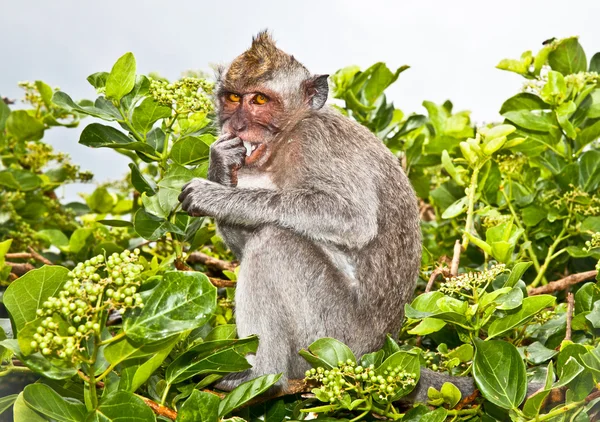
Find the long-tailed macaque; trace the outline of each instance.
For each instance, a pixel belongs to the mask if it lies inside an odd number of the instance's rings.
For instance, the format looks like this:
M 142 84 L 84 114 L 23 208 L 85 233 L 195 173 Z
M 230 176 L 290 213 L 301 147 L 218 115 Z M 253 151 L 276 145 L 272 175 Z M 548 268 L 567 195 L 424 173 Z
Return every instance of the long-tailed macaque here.
M 347 344 L 358 357 L 382 347 L 387 333 L 397 334 L 402 324 L 404 305 L 412 298 L 421 258 L 421 243 L 417 199 L 398 159 L 366 128 L 325 105 L 328 94 L 327 75 L 313 75 L 296 59 L 277 48 L 267 32 L 261 32 L 254 39 L 251 47 L 218 73 L 215 93 L 221 136 L 211 147 L 208 180 L 194 179 L 185 186 L 180 197 L 185 211 L 194 216 L 211 216 L 215 218 L 222 237 L 241 262 L 235 299 L 237 329 L 240 336 L 258 334 L 260 342 L 250 370 L 225 379 L 218 386 L 228 389 L 251 378 L 268 373 L 286 373 L 280 387 L 285 388 L 287 378 L 302 378 L 308 365 L 297 353 L 319 338 L 334 337 Z M 424 399 L 428 385 L 439 387 L 445 379 L 428 380 L 431 371 L 425 371 L 416 399 Z

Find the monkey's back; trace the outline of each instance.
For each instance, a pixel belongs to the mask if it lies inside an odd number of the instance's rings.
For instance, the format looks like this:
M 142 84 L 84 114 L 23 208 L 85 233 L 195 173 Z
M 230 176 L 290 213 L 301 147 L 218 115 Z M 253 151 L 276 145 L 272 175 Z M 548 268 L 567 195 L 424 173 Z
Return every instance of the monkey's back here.
M 388 149 L 383 143 L 366 128 L 332 109 L 324 108 L 306 118 L 300 125 L 299 132 L 303 134 L 299 144 L 290 148 L 288 158 L 301 167 L 297 180 L 282 182 L 327 191 L 343 186 L 338 193 L 340 197 L 356 205 L 356 212 L 375 215 L 376 227 L 365 226 L 355 229 L 369 234 L 369 239 L 358 246 L 334 247 L 332 263 L 337 266 L 353 266 L 356 283 L 356 302 L 352 309 L 348 308 L 347 313 L 349 319 L 345 333 L 334 333 L 349 345 L 357 355 L 372 351 L 380 347 L 387 333 L 397 335 L 402 323 L 404 306 L 411 298 L 416 284 L 421 258 L 421 237 L 418 204 L 415 193 L 397 158 Z M 340 254 L 347 254 L 349 262 L 338 258 Z M 332 181 L 332 176 L 339 180 L 339 185 Z M 323 246 L 326 251 L 329 246 L 324 242 Z M 300 164 L 297 157 L 304 157 Z

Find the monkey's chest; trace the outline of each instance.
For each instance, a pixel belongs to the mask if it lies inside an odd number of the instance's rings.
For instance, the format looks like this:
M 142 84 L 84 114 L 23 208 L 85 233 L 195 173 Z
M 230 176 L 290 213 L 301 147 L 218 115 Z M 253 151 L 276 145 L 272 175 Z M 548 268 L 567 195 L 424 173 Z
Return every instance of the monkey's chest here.
M 238 171 L 238 181 L 237 188 L 252 188 L 273 189 L 277 189 L 277 187 L 273 181 L 270 174 L 265 172 L 261 172 L 253 170 L 247 170 L 243 168 Z

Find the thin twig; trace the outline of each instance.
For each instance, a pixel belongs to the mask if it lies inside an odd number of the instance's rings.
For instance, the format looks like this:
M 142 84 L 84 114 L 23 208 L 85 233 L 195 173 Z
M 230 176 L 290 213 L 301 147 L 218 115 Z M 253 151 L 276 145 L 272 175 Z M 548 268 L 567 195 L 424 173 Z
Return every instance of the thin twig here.
M 218 288 L 223 288 L 234 287 L 238 284 L 234 281 L 221 279 L 212 277 L 208 277 L 210 281 L 214 286 Z M 180 260 L 176 260 L 174 264 L 177 269 L 181 271 L 194 271 L 193 269 Z
M 444 275 L 447 273 L 447 269 L 443 268 L 436 268 L 431 274 L 425 289 L 425 293 L 427 293 L 431 291 L 433 287 L 433 285 L 435 281 L 439 275 Z
M 528 294 L 530 295 L 528 296 L 550 293 L 566 289 L 570 286 L 584 281 L 593 278 L 597 276 L 598 272 L 599 271 L 594 270 L 570 275 L 559 280 L 551 282 L 546 285 L 529 289 Z
M 52 262 L 34 250 L 32 247 L 28 247 L 29 250 L 31 254 L 32 258 L 47 265 L 54 265 L 53 262 Z
M 174 420 L 177 418 L 177 412 L 169 408 L 159 404 L 143 396 L 135 394 L 136 396 L 142 399 L 147 406 L 153 410 L 155 414 Z
M 567 295 L 567 302 L 568 308 L 567 306 L 566 325 L 566 329 L 565 340 L 571 340 L 572 330 L 572 324 L 574 305 L 574 297 L 573 293 L 569 292 Z
M 228 261 L 223 260 L 216 258 L 210 256 L 201 252 L 193 252 L 188 256 L 187 262 L 191 264 L 198 263 L 220 270 L 235 271 L 236 265 Z
M 35 268 L 32 264 L 26 263 L 17 263 L 6 261 L 5 263 L 6 265 L 11 267 L 11 273 L 13 273 L 19 276 L 21 276 Z
M 456 277 L 458 274 L 460 259 L 460 255 L 462 251 L 462 247 L 461 242 L 460 240 L 456 240 L 454 247 L 453 256 L 451 264 L 451 268 L 450 272 L 453 277 Z

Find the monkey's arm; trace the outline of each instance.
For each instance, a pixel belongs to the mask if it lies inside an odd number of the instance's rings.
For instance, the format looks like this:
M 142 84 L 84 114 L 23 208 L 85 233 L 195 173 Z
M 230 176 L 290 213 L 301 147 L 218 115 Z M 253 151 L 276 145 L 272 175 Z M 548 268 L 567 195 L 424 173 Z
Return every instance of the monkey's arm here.
M 220 138 L 211 145 L 210 152 L 210 162 L 207 176 L 209 180 L 224 186 L 233 187 L 237 185 L 237 171 L 243 166 L 246 150 L 242 142 L 239 138 L 231 138 L 227 135 Z M 217 223 L 218 231 L 222 238 L 238 259 L 241 259 L 245 244 L 252 232 L 252 228 L 248 228 L 244 226 L 229 224 L 221 220 L 217 219 Z
M 212 216 L 224 223 L 251 227 L 266 224 L 275 224 L 295 231 L 305 236 L 321 241 L 326 241 L 353 248 L 360 248 L 373 239 L 377 232 L 377 204 L 368 202 L 368 195 L 345 195 L 346 192 L 330 189 L 329 193 L 311 189 L 295 189 L 279 190 L 235 188 L 224 186 L 202 179 L 194 179 L 184 187 L 179 199 L 182 203 L 183 209 L 192 215 Z

